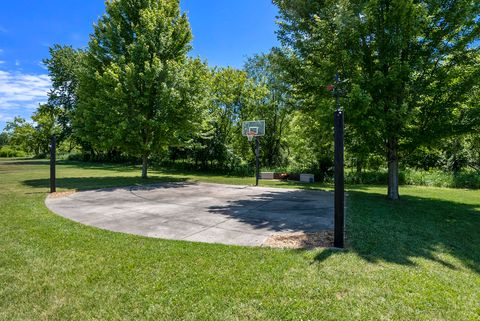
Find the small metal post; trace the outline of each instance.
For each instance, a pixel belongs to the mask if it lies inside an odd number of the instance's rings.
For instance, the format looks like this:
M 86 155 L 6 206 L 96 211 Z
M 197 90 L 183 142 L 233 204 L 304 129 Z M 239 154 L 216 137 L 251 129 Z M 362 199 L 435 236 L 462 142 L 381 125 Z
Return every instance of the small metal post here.
M 334 139 L 335 143 L 334 157 L 335 163 L 335 189 L 334 196 L 335 200 L 334 209 L 334 246 L 338 248 L 344 248 L 344 242 L 345 217 L 344 212 L 344 112 L 338 109 L 334 114 L 334 121 L 335 135 Z
M 255 140 L 256 158 L 256 186 L 260 185 L 259 184 L 259 174 L 260 176 L 259 169 L 259 136 L 255 136 Z
M 50 152 L 50 192 L 55 194 L 56 190 L 56 167 L 55 169 L 56 163 L 56 136 L 52 135 L 51 139 Z

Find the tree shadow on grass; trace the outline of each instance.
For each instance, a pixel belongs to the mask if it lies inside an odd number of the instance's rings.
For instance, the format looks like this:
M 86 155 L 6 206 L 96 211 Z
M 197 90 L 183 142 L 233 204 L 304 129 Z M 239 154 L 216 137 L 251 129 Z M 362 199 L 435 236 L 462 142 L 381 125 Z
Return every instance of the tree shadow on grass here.
M 139 174 L 142 168 L 137 165 L 133 164 L 111 163 L 92 162 L 70 161 L 57 161 L 57 165 L 65 166 L 69 166 L 81 169 L 94 170 L 107 170 L 117 172 L 131 172 L 138 171 Z
M 82 177 L 60 178 L 56 179 L 56 185 L 58 189 L 78 190 L 79 191 L 99 189 L 132 186 L 148 186 L 153 184 L 170 182 L 171 183 L 187 182 L 187 178 L 182 178 L 167 176 L 152 176 L 148 179 L 144 179 L 137 177 L 111 176 L 113 177 Z M 21 183 L 25 185 L 34 188 L 44 188 L 48 189 L 50 187 L 50 183 L 49 179 L 34 179 L 30 180 L 26 180 Z
M 442 259 L 438 254 L 447 253 L 458 259 L 467 267 L 480 274 L 480 204 L 470 205 L 437 199 L 408 196 L 403 196 L 401 200 L 397 202 L 387 201 L 383 195 L 355 191 L 349 193 L 347 221 L 347 229 L 348 251 L 353 251 L 368 262 L 377 262 L 381 261 L 414 266 L 413 258 L 422 258 L 439 263 L 448 268 L 455 269 L 459 267 Z M 319 253 L 315 260 L 322 261 L 333 255 L 341 255 L 341 252 L 327 250 Z
M 16 158 L 14 159 L 3 159 L 1 163 L 2 166 L 19 166 L 32 165 L 30 166 L 37 165 L 48 165 L 50 164 L 49 160 L 40 159 L 22 158 Z

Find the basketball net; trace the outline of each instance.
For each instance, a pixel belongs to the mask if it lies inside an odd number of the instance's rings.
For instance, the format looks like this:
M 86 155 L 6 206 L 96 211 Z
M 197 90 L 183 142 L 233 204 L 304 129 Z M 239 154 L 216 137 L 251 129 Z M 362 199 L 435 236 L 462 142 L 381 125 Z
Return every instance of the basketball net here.
M 256 135 L 257 133 L 253 131 L 248 131 L 246 134 L 247 137 L 249 142 L 253 141 L 253 139 Z

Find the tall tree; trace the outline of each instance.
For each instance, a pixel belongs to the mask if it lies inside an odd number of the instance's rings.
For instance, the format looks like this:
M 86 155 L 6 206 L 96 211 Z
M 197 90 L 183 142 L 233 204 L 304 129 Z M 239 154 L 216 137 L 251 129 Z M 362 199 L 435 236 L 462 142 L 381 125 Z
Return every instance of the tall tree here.
M 248 146 L 244 144 L 244 140 L 241 134 L 241 122 L 252 116 L 252 110 L 256 110 L 259 105 L 259 101 L 265 97 L 265 88 L 256 84 L 250 79 L 245 71 L 235 69 L 230 68 L 216 68 L 213 72 L 213 79 L 211 89 L 212 98 L 211 103 L 211 124 L 213 133 L 209 148 L 214 159 L 221 162 L 226 161 L 229 154 L 234 153 L 244 159 L 248 150 Z
M 276 63 L 276 54 L 272 52 L 267 54 L 256 55 L 249 59 L 245 65 L 245 69 L 250 79 L 254 81 L 257 87 L 264 89 L 264 94 L 253 106 L 250 117 L 257 119 L 265 119 L 267 130 L 264 137 L 261 139 L 263 159 L 263 165 L 271 167 L 283 165 L 284 159 L 282 153 L 285 148 L 285 141 L 284 132 L 290 119 L 292 102 L 289 93 L 289 87 L 284 78 L 285 71 Z
M 69 46 L 62 46 L 57 44 L 49 49 L 50 54 L 50 58 L 42 60 L 49 72 L 49 75 L 52 81 L 52 88 L 48 95 L 48 106 L 56 110 L 54 112 L 57 116 L 56 121 L 60 125 L 61 130 L 57 139 L 61 141 L 68 138 L 72 135 L 72 125 L 73 115 L 76 109 L 77 104 L 78 72 L 83 52 L 80 50 L 76 50 Z
M 118 0 L 106 2 L 106 13 L 94 28 L 80 73 L 78 95 L 79 101 L 78 112 L 75 119 L 81 135 L 98 146 L 115 147 L 131 155 L 136 155 L 142 158 L 142 177 L 147 178 L 148 158 L 152 152 L 164 150 L 167 146 L 178 143 L 183 136 L 187 136 L 196 130 L 203 117 L 205 93 L 207 84 L 203 80 L 208 74 L 208 68 L 200 61 L 187 58 L 192 36 L 188 20 L 185 14 L 181 14 L 178 0 Z
M 227 68 L 216 68 L 213 73 L 212 94 L 212 107 L 213 124 L 215 128 L 216 135 L 220 143 L 226 148 L 232 143 L 232 139 L 235 137 L 236 124 L 240 121 L 241 112 L 250 99 L 252 93 L 253 87 L 247 76 L 246 72 L 229 67 Z
M 400 158 L 421 146 L 435 143 L 438 139 L 470 131 L 478 115 L 478 102 L 467 103 L 471 92 L 477 90 L 480 82 L 479 55 L 479 46 L 473 44 L 480 39 L 480 2 L 468 0 L 449 1 L 431 0 L 418 1 L 410 0 L 347 0 L 343 1 L 289 0 L 273 0 L 280 10 L 279 37 L 284 47 L 284 67 L 291 73 L 292 84 L 298 93 L 308 102 L 322 99 L 327 92 L 321 89 L 331 82 L 332 76 L 338 71 L 342 78 L 349 80 L 347 85 L 348 93 L 344 101 L 348 129 L 373 152 L 382 152 L 386 157 L 388 169 L 388 199 L 399 199 L 398 181 L 399 163 Z

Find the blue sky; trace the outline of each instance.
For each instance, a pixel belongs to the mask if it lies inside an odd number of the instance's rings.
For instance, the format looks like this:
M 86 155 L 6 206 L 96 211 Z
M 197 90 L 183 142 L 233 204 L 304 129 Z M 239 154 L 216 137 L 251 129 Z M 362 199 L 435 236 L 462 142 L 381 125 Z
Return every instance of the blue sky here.
M 46 93 L 50 87 L 50 81 L 41 60 L 48 57 L 48 48 L 56 43 L 72 45 L 77 48 L 85 47 L 92 29 L 92 25 L 104 13 L 104 0 L 15 0 L 13 1 L 2 1 L 0 8 L 0 131 L 4 128 L 6 122 L 12 120 L 15 115 L 29 118 L 38 105 L 46 100 Z M 275 18 L 277 11 L 270 0 L 204 0 L 181 0 L 182 10 L 188 13 L 194 37 L 192 55 L 206 59 L 210 65 L 242 67 L 245 58 L 256 53 L 265 52 L 278 44 L 275 34 Z

